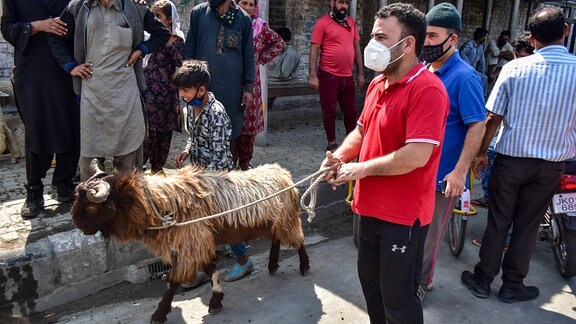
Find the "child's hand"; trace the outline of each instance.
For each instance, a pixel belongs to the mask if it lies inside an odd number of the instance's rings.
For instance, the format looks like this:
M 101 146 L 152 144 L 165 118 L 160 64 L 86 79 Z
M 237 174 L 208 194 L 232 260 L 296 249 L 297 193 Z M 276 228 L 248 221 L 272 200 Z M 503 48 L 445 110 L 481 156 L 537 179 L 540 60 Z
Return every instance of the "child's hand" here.
M 143 58 L 143 53 L 141 50 L 137 49 L 131 53 L 130 57 L 125 66 L 128 67 L 133 66 L 142 56 Z
M 176 154 L 175 157 L 175 167 L 177 168 L 181 168 L 184 164 L 186 160 L 189 156 L 189 152 L 187 151 L 183 151 L 181 152 Z

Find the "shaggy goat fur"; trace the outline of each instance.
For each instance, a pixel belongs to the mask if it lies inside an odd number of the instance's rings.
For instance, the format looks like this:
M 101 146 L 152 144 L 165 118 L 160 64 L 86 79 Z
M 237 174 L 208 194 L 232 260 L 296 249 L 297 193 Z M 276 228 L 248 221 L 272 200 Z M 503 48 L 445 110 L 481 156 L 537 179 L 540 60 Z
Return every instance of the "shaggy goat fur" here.
M 302 275 L 308 270 L 307 257 L 304 247 L 304 239 L 300 218 L 299 195 L 296 187 L 250 207 L 220 217 L 181 226 L 175 226 L 164 229 L 152 230 L 147 228 L 162 225 L 161 216 L 172 214 L 173 220 L 180 223 L 215 214 L 242 206 L 276 193 L 293 185 L 290 173 L 276 164 L 268 164 L 246 171 L 217 172 L 204 170 L 194 167 L 187 167 L 168 177 L 146 176 L 138 173 L 107 175 L 100 180 L 90 180 L 77 186 L 77 196 L 72 212 L 74 222 L 79 229 L 90 235 L 100 231 L 104 237 L 112 237 L 120 241 L 142 241 L 156 254 L 161 255 L 166 263 L 173 265 L 169 275 L 169 282 L 180 283 L 192 280 L 196 272 L 214 262 L 218 244 L 239 242 L 256 237 L 270 238 L 275 245 L 287 245 L 299 250 L 306 264 L 301 266 Z M 92 183 L 104 181 L 110 184 L 109 196 L 99 204 L 91 201 L 87 195 Z M 271 273 L 277 268 L 277 259 L 268 266 Z

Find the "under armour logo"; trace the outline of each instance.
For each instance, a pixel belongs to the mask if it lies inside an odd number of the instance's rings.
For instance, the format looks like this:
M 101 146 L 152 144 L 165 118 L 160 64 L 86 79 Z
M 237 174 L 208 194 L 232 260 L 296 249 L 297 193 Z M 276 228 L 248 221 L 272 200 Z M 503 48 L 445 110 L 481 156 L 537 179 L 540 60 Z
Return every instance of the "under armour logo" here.
M 406 247 L 406 246 L 399 247 L 395 244 L 394 244 L 391 250 L 392 252 L 401 251 L 401 253 L 405 253 Z

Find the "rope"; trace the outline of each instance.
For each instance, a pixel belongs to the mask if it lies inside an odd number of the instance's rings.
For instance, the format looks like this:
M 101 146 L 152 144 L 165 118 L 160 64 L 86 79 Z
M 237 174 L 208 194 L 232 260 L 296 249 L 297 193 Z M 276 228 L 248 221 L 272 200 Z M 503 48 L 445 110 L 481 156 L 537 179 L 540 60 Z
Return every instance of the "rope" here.
M 156 217 L 162 220 L 162 225 L 160 226 L 148 227 L 147 229 L 152 230 L 165 229 L 174 226 L 183 226 L 202 221 L 213 219 L 251 207 L 263 201 L 273 198 L 302 184 L 310 180 L 311 182 L 310 186 L 303 194 L 300 200 L 300 206 L 308 213 L 308 221 L 311 222 L 315 216 L 315 210 L 317 191 L 317 187 L 319 183 L 328 172 L 339 167 L 339 163 L 320 170 L 290 186 L 280 191 L 245 205 L 229 210 L 212 215 L 179 223 L 173 220 L 173 211 L 163 217 L 159 213 L 155 205 L 148 196 L 148 202 L 152 205 Z M 307 206 L 305 203 L 305 198 L 310 194 L 310 202 Z

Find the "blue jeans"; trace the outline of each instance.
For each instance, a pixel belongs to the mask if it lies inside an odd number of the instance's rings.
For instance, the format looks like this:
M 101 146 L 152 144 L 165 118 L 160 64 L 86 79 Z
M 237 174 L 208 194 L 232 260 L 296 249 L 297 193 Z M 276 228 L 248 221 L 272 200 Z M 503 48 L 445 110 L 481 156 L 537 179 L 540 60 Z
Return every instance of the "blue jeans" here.
M 239 242 L 241 243 L 231 244 L 230 245 L 230 246 L 236 257 L 238 258 L 242 257 L 246 255 L 247 251 L 246 244 L 245 246 L 244 242 Z
M 491 144 L 487 152 L 488 160 L 488 165 L 485 170 L 480 172 L 481 177 L 482 181 L 482 187 L 484 194 L 484 198 L 488 199 L 489 194 L 488 183 L 492 169 L 492 166 L 495 158 L 496 152 L 495 153 L 494 148 Z

